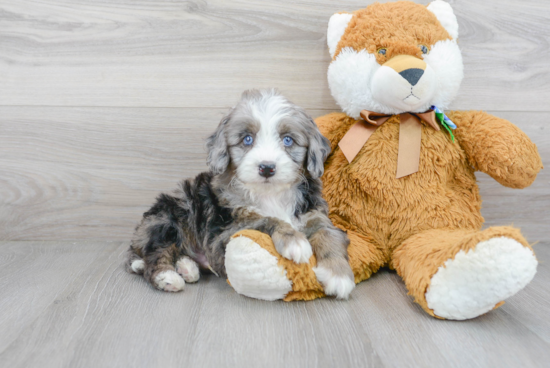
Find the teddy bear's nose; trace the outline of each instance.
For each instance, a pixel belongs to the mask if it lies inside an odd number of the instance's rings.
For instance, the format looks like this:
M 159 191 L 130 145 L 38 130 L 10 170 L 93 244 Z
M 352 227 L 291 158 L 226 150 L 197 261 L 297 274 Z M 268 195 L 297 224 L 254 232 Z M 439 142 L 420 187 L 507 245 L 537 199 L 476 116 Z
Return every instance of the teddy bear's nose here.
M 389 60 L 382 65 L 391 68 L 409 82 L 412 86 L 416 85 L 423 75 L 427 67 L 426 61 L 410 55 L 397 55 Z
M 424 70 L 417 68 L 411 68 L 401 71 L 399 74 L 413 86 L 415 86 L 424 73 Z

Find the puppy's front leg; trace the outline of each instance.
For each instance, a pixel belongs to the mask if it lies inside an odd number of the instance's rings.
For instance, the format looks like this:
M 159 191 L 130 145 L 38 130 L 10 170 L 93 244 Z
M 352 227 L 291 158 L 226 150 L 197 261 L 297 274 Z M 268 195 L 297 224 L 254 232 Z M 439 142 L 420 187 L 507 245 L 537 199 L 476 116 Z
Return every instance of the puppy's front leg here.
M 249 209 L 241 208 L 234 211 L 233 215 L 238 224 L 239 230 L 247 228 L 257 230 L 267 234 L 271 237 L 278 252 L 284 257 L 297 263 L 307 263 L 313 253 L 312 248 L 305 234 L 294 229 L 289 223 L 274 217 L 264 217 Z
M 281 220 L 274 230 L 271 236 L 277 251 L 284 257 L 298 263 L 307 263 L 312 255 L 313 254 L 312 247 L 304 234 L 296 230 L 289 224 Z
M 324 213 L 317 211 L 311 211 L 304 216 L 305 228 L 304 230 L 312 247 L 317 259 L 317 267 L 313 268 L 318 280 L 323 286 L 325 294 L 335 296 L 340 299 L 347 299 L 355 286 L 354 276 L 348 260 L 347 248 L 349 244 L 349 240 L 346 234 L 341 230 L 335 227 Z

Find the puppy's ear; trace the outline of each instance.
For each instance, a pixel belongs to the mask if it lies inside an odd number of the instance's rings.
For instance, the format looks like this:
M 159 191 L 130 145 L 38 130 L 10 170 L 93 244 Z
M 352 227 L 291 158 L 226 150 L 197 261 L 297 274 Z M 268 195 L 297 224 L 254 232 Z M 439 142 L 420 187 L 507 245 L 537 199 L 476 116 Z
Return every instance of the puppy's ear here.
M 322 135 L 313 120 L 309 119 L 310 121 L 311 127 L 309 139 L 309 144 L 307 156 L 307 169 L 312 178 L 318 178 L 322 176 L 324 172 L 324 163 L 331 151 L 330 141 Z
M 225 134 L 230 116 L 226 115 L 221 121 L 216 131 L 208 138 L 206 143 L 208 154 L 207 163 L 211 172 L 215 175 L 223 174 L 227 169 L 230 162 L 230 158 Z

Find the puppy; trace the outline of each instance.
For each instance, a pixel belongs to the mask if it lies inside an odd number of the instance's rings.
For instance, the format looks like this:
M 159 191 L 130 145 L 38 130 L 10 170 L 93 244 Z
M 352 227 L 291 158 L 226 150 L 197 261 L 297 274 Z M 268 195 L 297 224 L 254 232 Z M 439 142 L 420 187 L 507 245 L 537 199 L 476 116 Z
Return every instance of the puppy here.
M 200 276 L 199 268 L 211 271 L 221 277 L 225 277 L 224 257 L 225 247 L 233 234 L 243 229 L 254 229 L 270 235 L 279 254 L 298 263 L 306 263 L 314 252 L 317 258 L 316 274 L 327 295 L 346 298 L 355 286 L 354 276 L 348 263 L 347 248 L 349 241 L 345 233 L 333 225 L 327 216 L 328 207 L 321 195 L 321 182 L 319 178 L 323 173 L 325 160 L 330 151 L 329 141 L 321 135 L 316 125 L 304 110 L 293 104 L 274 90 L 251 90 L 243 93 L 240 102 L 223 118 L 216 131 L 207 141 L 209 172 L 199 174 L 196 178 L 182 181 L 174 193 L 160 195 L 151 209 L 144 214 L 130 245 L 127 268 L 130 272 L 141 274 L 158 289 L 168 291 L 181 291 L 186 282 L 197 282 Z

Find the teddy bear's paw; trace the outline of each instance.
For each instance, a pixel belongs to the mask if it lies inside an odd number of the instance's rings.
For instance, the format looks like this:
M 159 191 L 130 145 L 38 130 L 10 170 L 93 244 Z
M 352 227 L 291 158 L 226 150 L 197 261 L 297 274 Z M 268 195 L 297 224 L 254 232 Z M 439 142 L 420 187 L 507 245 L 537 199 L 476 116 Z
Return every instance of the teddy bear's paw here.
M 428 307 L 434 311 L 435 315 L 448 319 L 461 320 L 473 318 L 488 312 L 505 299 L 515 294 L 529 283 L 536 273 L 537 261 L 532 251 L 515 240 L 507 237 L 497 237 L 478 243 L 475 248 L 466 253 L 462 250 L 455 255 L 454 259 L 447 260 L 444 265 L 439 268 L 436 274 L 432 277 L 430 285 L 425 295 Z
M 154 285 L 159 289 L 165 291 L 172 292 L 176 292 L 180 291 L 184 289 L 185 283 L 184 279 L 176 272 L 172 270 L 168 270 L 166 271 L 162 271 L 157 274 L 154 278 Z
M 322 266 L 318 266 L 313 269 L 319 282 L 320 282 L 326 295 L 335 296 L 339 299 L 348 299 L 351 292 L 355 287 L 353 275 L 350 268 L 348 275 L 347 273 L 337 274 L 333 269 Z
M 296 232 L 291 236 L 286 236 L 279 241 L 280 242 L 275 242 L 276 247 L 279 252 L 283 257 L 293 261 L 296 263 L 307 263 L 313 254 L 311 245 L 303 233 Z
M 274 300 L 283 299 L 292 289 L 292 282 L 287 278 L 285 269 L 278 265 L 278 259 L 251 239 L 245 236 L 240 236 L 231 240 L 226 247 L 225 264 L 228 279 L 231 285 L 238 293 L 249 297 L 271 301 Z
M 182 256 L 176 263 L 176 270 L 178 274 L 180 274 L 187 283 L 193 283 L 198 281 L 200 277 L 200 273 L 199 268 L 196 262 L 187 256 Z

